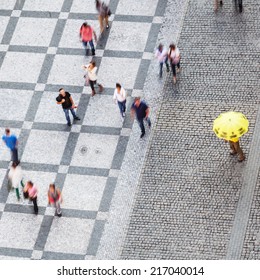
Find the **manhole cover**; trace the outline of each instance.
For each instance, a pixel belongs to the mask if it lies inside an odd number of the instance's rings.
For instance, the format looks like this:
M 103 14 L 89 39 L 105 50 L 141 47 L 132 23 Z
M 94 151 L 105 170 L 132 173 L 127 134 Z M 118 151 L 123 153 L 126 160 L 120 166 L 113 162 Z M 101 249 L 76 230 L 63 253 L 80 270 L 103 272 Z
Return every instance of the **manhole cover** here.
M 100 154 L 102 152 L 101 149 L 97 148 L 96 150 L 95 148 L 95 153 L 98 154 Z
M 87 153 L 88 149 L 86 146 L 81 146 L 80 149 L 80 153 L 83 155 Z

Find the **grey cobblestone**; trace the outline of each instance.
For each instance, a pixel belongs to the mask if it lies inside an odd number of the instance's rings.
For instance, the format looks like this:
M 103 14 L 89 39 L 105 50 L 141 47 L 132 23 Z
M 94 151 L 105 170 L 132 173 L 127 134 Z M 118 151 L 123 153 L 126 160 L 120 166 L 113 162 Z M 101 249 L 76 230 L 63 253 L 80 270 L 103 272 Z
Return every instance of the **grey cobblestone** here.
M 222 9 L 215 15 L 211 1 L 198 0 L 190 1 L 178 43 L 182 56 L 182 68 L 176 87 L 172 83 L 172 77 L 168 75 L 164 88 L 164 97 L 157 115 L 157 121 L 139 182 L 139 189 L 137 194 L 121 256 L 122 259 L 225 259 L 227 253 L 234 221 L 238 218 L 236 214 L 242 188 L 246 188 L 248 178 L 245 174 L 246 167 L 250 166 L 251 162 L 238 163 L 236 158 L 229 155 L 228 145 L 216 137 L 212 131 L 212 123 L 219 113 L 230 110 L 241 111 L 248 117 L 250 124 L 249 132 L 240 141 L 248 159 L 252 149 L 251 145 L 257 115 L 259 98 L 257 92 L 260 86 L 257 69 L 258 47 L 254 43 L 258 35 L 259 15 L 255 12 L 259 9 L 260 1 L 247 1 L 243 15 L 238 15 L 231 4 L 225 2 Z M 259 258 L 259 245 L 260 239 L 257 215 L 259 187 L 258 183 L 249 220 L 242 258 L 249 259 Z M 247 219 L 240 222 L 246 225 Z

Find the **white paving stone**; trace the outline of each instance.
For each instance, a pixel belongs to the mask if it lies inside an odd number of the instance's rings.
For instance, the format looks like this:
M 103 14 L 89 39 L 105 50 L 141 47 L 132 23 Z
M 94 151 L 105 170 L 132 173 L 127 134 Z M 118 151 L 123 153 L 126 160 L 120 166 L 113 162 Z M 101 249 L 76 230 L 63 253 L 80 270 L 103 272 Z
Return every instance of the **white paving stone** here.
M 61 10 L 64 0 L 54 0 L 56 1 L 50 0 L 26 0 L 24 6 L 23 5 L 23 10 L 36 11 L 43 11 L 58 12 Z
M 64 201 L 63 206 L 64 208 L 93 211 L 98 211 L 98 210 L 103 193 L 105 187 L 106 181 L 106 177 L 91 176 L 83 175 L 67 174 L 65 182 L 63 189 L 63 197 Z
M 20 90 L 8 89 L 1 89 L 0 94 L 0 101 L 1 99 L 3 105 L 0 111 L 0 119 L 10 120 L 14 120 L 19 121 L 24 119 L 32 97 L 33 95 L 33 91 Z
M 129 2 L 128 0 L 120 0 L 118 5 L 116 13 L 118 14 L 129 15 L 133 15 L 150 16 L 154 16 L 158 1 L 159 0 L 143 0 L 141 1 L 137 0 L 133 0 Z
M 2 66 L 0 70 L 0 81 L 20 82 L 29 83 L 36 83 L 45 57 L 45 54 L 36 53 L 8 52 L 5 57 Z M 30 71 L 27 70 L 30 69 Z
M 98 81 L 105 87 L 109 87 L 114 88 L 116 83 L 120 80 L 125 82 L 124 83 L 125 88 L 133 88 L 138 71 L 141 59 L 120 58 L 112 57 L 103 57 L 99 68 L 98 77 Z
M 139 51 L 143 52 L 145 48 L 150 28 L 151 28 L 151 23 L 123 22 L 125 23 L 114 21 L 110 32 L 108 41 L 105 49 L 111 50 L 122 51 Z M 131 34 L 131 36 L 128 35 Z
M 3 212 L 0 222 L 0 247 L 14 248 L 23 249 L 33 249 L 40 227 L 43 217 L 40 215 L 37 216 L 28 214 L 16 213 L 11 213 Z
M 54 218 L 47 242 L 45 246 L 45 251 L 58 252 L 64 253 L 79 254 L 86 254 L 88 244 L 89 240 L 94 224 L 94 220 L 87 220 L 75 218 L 69 218 L 64 217 L 60 218 Z
M 13 10 L 14 6 L 15 6 L 16 0 L 1 0 L 0 3 L 0 9 L 7 10 Z
M 122 122 L 119 110 L 118 105 L 114 103 L 113 98 L 113 96 L 105 96 L 99 95 L 91 99 L 89 103 L 85 117 L 83 123 L 85 125 L 95 126 L 116 127 L 122 127 Z
M 22 161 L 26 162 L 35 163 L 55 164 L 59 165 L 63 154 L 68 137 L 68 132 L 48 131 L 36 130 L 32 130 L 28 139 L 23 156 L 22 157 Z M 55 151 L 55 153 L 52 152 Z
M 57 19 L 35 18 L 21 17 L 18 21 L 16 28 L 12 37 L 11 44 L 15 45 L 38 46 L 48 46 L 50 42 L 52 35 L 56 25 Z
M 113 158 L 119 137 L 118 136 L 110 135 L 95 134 L 81 133 L 78 139 L 78 142 L 76 147 L 74 153 L 71 164 L 73 166 L 79 166 L 95 168 L 105 168 L 110 169 Z M 82 147 L 86 148 L 87 152 L 83 154 L 81 152 Z

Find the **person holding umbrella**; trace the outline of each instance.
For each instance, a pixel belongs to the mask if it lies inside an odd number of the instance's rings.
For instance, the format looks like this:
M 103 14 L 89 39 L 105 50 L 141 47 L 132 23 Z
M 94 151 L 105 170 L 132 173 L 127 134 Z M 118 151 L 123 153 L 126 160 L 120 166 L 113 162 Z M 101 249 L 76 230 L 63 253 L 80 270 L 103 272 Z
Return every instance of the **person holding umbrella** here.
M 213 126 L 213 130 L 217 136 L 218 137 L 225 140 L 225 141 L 230 142 L 229 143 L 231 150 L 230 154 L 233 155 L 238 155 L 238 161 L 241 162 L 245 160 L 245 156 L 240 146 L 239 139 L 240 137 L 248 131 L 249 122 L 243 114 L 238 112 L 227 112 L 219 115 L 217 119 L 215 119 Z

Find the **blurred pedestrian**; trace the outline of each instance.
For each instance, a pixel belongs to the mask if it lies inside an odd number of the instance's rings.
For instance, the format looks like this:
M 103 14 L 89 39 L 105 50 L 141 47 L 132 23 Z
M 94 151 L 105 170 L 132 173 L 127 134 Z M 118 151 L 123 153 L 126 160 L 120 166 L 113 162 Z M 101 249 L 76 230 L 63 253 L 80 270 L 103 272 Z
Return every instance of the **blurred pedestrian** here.
M 37 197 L 38 191 L 36 187 L 33 183 L 32 181 L 28 181 L 23 189 L 24 197 L 26 199 L 28 199 L 33 202 L 34 210 L 34 212 L 37 216 L 38 212 Z
M 118 83 L 116 83 L 116 90 L 115 88 L 113 98 L 115 103 L 117 103 L 121 114 L 122 120 L 123 121 L 125 116 L 126 106 L 126 92 L 124 88 Z
M 175 85 L 176 83 L 176 66 L 177 68 L 177 72 L 181 71 L 180 70 L 180 52 L 178 48 L 173 44 L 172 43 L 169 47 L 169 49 L 168 56 L 170 61 L 173 74 L 173 81 Z
M 147 104 L 143 101 L 141 101 L 140 97 L 136 97 L 131 107 L 131 117 L 133 118 L 135 113 L 135 115 L 141 129 L 141 134 L 140 138 L 142 138 L 145 134 L 144 120 L 146 120 L 147 123 L 149 128 L 151 128 L 151 122 L 149 116 L 150 109 Z
M 95 56 L 95 49 L 93 41 L 93 37 L 96 43 L 97 41 L 97 37 L 95 32 L 93 28 L 86 22 L 84 23 L 83 23 L 80 29 L 79 35 L 80 39 L 82 42 L 86 52 L 86 55 L 88 55 L 87 46 L 87 44 L 89 44 L 92 52 L 92 56 Z
M 95 62 L 93 61 L 92 60 L 89 64 L 85 65 L 83 65 L 83 69 L 88 73 L 86 75 L 87 83 L 89 83 L 92 90 L 92 94 L 90 95 L 94 96 L 96 94 L 95 89 L 95 85 L 98 85 L 100 94 L 103 90 L 103 86 L 102 85 L 97 83 L 97 67 Z
M 61 104 L 67 121 L 67 125 L 70 126 L 71 126 L 71 121 L 69 115 L 69 110 L 73 116 L 74 120 L 80 120 L 80 119 L 76 114 L 74 109 L 78 107 L 75 105 L 70 93 L 66 91 L 62 88 L 60 88 L 59 91 L 59 96 L 56 98 L 57 104 Z
M 223 1 L 219 0 L 221 1 L 218 0 L 214 0 L 214 10 L 217 11 L 218 9 L 218 3 L 219 1 L 219 5 L 222 6 L 223 5 Z
M 168 73 L 169 71 L 168 56 L 167 49 L 161 44 L 159 44 L 159 45 L 155 52 L 155 56 L 158 60 L 160 69 L 159 75 L 161 79 L 162 77 L 163 64 L 165 63 L 167 71 Z
M 22 170 L 20 165 L 19 165 L 15 162 L 13 162 L 8 174 L 8 179 L 10 183 L 10 186 L 15 189 L 17 200 L 20 201 L 20 189 L 22 186 Z
M 16 163 L 17 164 L 19 163 L 18 156 L 18 141 L 17 137 L 13 134 L 12 135 L 9 128 L 6 128 L 5 131 L 5 135 L 2 136 L 2 140 L 5 142 L 6 146 L 10 149 L 11 153 L 11 158 L 12 162 Z
M 105 3 L 100 1 L 101 0 L 96 0 L 96 8 L 98 12 L 99 16 L 98 16 L 100 27 L 100 34 L 102 34 L 104 30 L 104 22 L 107 30 L 109 28 L 109 24 L 108 19 L 111 14 L 110 8 Z
M 232 155 L 236 155 L 237 153 L 238 157 L 238 161 L 241 162 L 245 160 L 245 157 L 243 152 L 241 148 L 239 143 L 239 139 L 237 138 L 233 139 L 232 141 L 228 141 L 230 146 L 231 150 L 230 154 Z
M 56 208 L 56 215 L 59 217 L 63 216 L 62 215 L 61 208 L 61 204 L 62 200 L 61 191 L 56 187 L 54 183 L 49 185 L 48 196 L 48 203 Z

